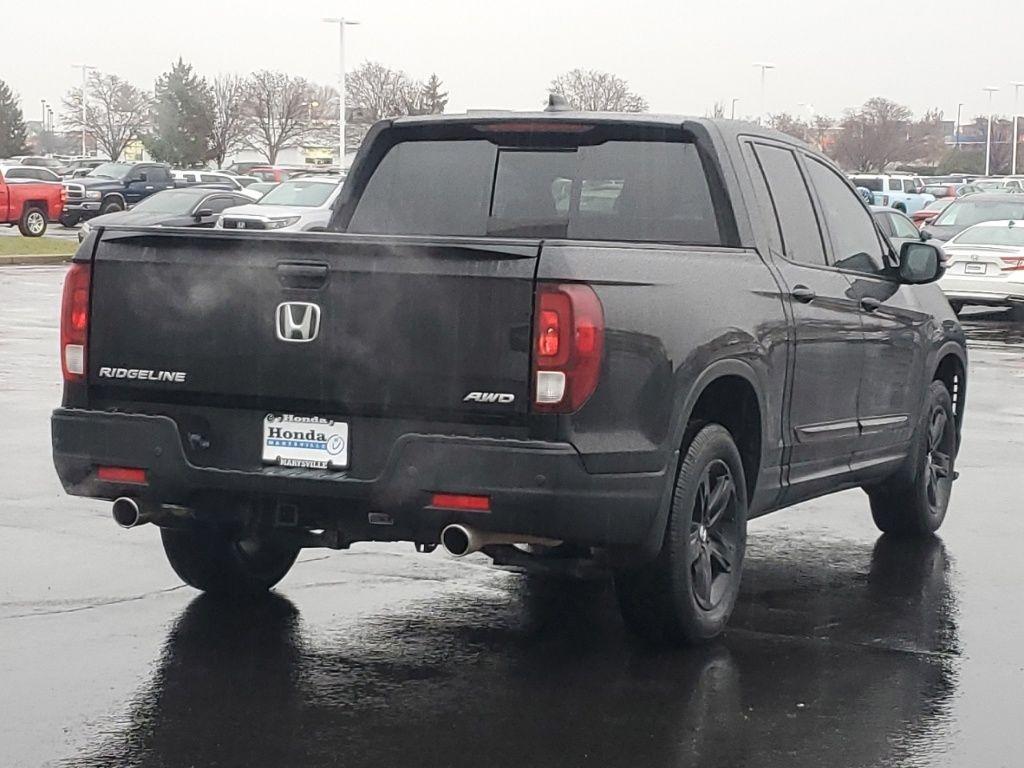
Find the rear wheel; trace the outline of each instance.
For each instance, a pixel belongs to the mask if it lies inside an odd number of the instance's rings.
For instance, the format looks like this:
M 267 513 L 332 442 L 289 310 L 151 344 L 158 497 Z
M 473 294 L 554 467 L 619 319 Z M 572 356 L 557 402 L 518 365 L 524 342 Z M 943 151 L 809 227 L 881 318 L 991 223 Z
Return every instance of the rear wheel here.
M 64 227 L 71 228 L 75 226 L 79 223 L 80 219 L 79 215 L 64 213 L 58 218 L 59 223 Z
M 299 548 L 270 540 L 238 535 L 225 528 L 198 524 L 187 528 L 161 528 L 161 536 L 165 553 L 172 568 L 187 584 L 210 594 L 225 596 L 255 596 L 265 593 L 287 574 L 299 553 Z
M 649 641 L 679 645 L 700 643 L 712 639 L 722 631 L 734 607 L 738 593 L 746 542 L 747 502 L 743 468 L 739 453 L 729 432 L 721 425 L 711 424 L 699 430 L 687 448 L 676 482 L 668 524 L 661 550 L 655 560 L 639 568 L 621 572 L 616 577 L 616 586 L 622 615 L 629 628 Z
M 918 429 L 908 467 L 882 484 L 868 489 L 872 515 L 876 526 L 883 532 L 904 535 L 928 535 L 937 530 L 943 522 L 951 494 L 957 446 L 955 418 L 949 392 L 941 381 L 933 381 L 929 387 L 927 400 Z
M 45 214 L 39 207 L 26 207 L 23 211 L 18 226 L 22 235 L 26 237 L 40 237 L 46 232 L 47 226 L 47 219 Z

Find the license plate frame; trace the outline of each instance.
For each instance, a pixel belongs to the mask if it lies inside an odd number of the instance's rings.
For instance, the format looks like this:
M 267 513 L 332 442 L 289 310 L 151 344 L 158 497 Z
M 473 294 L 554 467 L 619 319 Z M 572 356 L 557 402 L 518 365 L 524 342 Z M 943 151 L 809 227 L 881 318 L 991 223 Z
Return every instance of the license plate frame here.
M 978 275 L 983 275 L 987 273 L 987 265 L 983 263 L 965 263 L 964 270 L 965 274 Z
M 349 423 L 323 417 L 278 413 L 267 413 L 262 420 L 261 461 L 268 465 L 313 469 L 342 470 L 348 468 L 350 462 Z

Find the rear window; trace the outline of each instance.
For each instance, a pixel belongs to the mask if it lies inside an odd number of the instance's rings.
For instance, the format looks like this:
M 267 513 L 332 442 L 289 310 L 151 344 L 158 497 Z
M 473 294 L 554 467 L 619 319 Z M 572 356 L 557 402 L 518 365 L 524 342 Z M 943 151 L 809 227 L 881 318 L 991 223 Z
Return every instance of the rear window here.
M 348 228 L 349 233 L 530 237 L 718 244 L 721 238 L 705 172 L 694 145 L 680 142 L 614 140 L 591 146 L 538 148 L 500 147 L 486 140 L 408 141 L 393 146 L 377 167 L 358 202 Z
M 296 181 L 281 182 L 260 199 L 259 204 L 266 205 L 277 205 L 299 207 L 316 207 L 324 204 L 337 187 L 333 184 L 316 181 Z
M 1017 225 L 1013 226 L 976 226 L 957 236 L 954 241 L 956 245 L 978 245 L 1024 247 L 1024 226 Z
M 873 192 L 879 192 L 883 191 L 883 179 L 879 177 L 858 177 L 852 177 L 851 180 L 855 186 L 865 188 Z
M 1009 220 L 1017 220 L 1024 219 L 1024 202 L 1014 202 L 972 201 L 968 198 L 953 203 L 932 222 L 937 226 L 957 226 L 966 227 L 986 221 Z

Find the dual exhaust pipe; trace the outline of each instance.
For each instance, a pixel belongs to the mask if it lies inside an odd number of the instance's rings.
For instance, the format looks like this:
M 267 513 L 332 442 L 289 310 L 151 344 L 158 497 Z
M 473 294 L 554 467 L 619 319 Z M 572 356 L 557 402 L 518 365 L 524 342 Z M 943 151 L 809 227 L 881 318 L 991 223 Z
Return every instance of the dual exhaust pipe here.
M 559 540 L 520 534 L 494 533 L 459 524 L 449 524 L 441 532 L 440 542 L 445 551 L 453 557 L 460 558 L 481 550 L 485 547 L 495 545 L 504 545 L 527 544 L 553 547 L 562 544 Z M 159 515 L 161 511 L 160 507 L 140 502 L 130 497 L 119 497 L 112 504 L 112 518 L 122 528 L 129 529 L 153 522 Z
M 521 534 L 497 533 L 480 530 L 459 524 L 451 524 L 442 529 L 440 540 L 441 545 L 449 555 L 459 558 L 478 551 L 487 546 L 496 545 L 504 545 L 527 544 L 553 547 L 562 544 L 560 540 L 551 539 Z

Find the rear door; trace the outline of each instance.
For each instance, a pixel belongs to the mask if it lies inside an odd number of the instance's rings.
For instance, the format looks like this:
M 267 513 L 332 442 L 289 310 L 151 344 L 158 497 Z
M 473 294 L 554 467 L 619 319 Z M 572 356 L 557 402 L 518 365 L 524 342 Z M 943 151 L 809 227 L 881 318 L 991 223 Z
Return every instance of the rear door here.
M 827 264 L 824 244 L 808 187 L 794 151 L 786 146 L 760 142 L 746 147 L 747 160 L 772 239 L 773 261 L 789 294 L 793 317 L 793 357 L 788 411 L 787 440 L 789 451 L 789 487 L 784 498 L 787 504 L 834 486 L 834 477 L 849 472 L 849 460 L 858 442 L 857 399 L 863 340 L 858 305 L 850 295 L 850 285 L 842 273 Z

